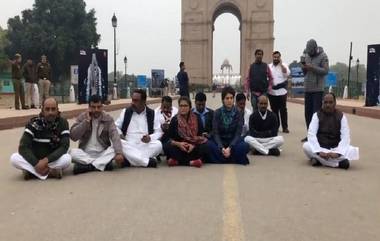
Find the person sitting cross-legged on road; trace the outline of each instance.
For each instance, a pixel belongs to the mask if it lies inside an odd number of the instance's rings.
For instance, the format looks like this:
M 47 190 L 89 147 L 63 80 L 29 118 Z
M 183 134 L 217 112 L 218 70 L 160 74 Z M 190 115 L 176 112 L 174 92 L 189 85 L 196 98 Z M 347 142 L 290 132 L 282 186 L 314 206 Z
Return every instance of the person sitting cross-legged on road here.
M 350 161 L 359 159 L 359 148 L 350 145 L 350 133 L 347 118 L 342 112 L 336 109 L 336 99 L 334 93 L 328 93 L 323 97 L 322 109 L 314 114 L 310 123 L 308 133 L 308 142 L 304 142 L 303 149 L 307 157 L 310 158 L 311 165 L 315 166 L 319 166 L 321 165 L 331 167 L 337 167 L 347 169 L 350 167 Z
M 34 177 L 34 176 L 44 181 L 48 176 L 60 179 L 62 176 L 62 170 L 70 166 L 71 160 L 71 156 L 67 153 L 70 144 L 69 127 L 67 120 L 61 117 L 58 108 L 58 102 L 53 98 L 46 98 L 42 104 L 42 110 L 38 117 L 32 118 L 27 125 L 20 141 L 18 153 L 14 153 L 10 158 L 11 163 L 14 167 L 23 171 L 24 179 L 27 180 Z
M 201 167 L 203 163 L 207 161 L 208 149 L 206 142 L 207 142 L 207 138 L 203 136 L 202 123 L 200 117 L 191 111 L 191 102 L 189 98 L 185 96 L 180 97 L 178 102 L 179 108 L 179 113 L 172 118 L 169 128 L 169 136 L 170 140 L 164 145 L 164 151 L 168 158 L 168 166 L 185 165 L 189 165 L 195 167 Z
M 268 105 L 268 98 L 265 96 L 260 96 L 258 99 L 258 110 L 251 115 L 249 119 L 249 134 L 245 138 L 245 142 L 249 144 L 251 148 L 259 154 L 279 156 L 280 152 L 279 147 L 283 145 L 284 141 L 283 137 L 278 135 L 278 123 L 276 115 L 272 112 L 267 109 Z
M 122 111 L 115 123 L 119 132 L 123 137 L 122 142 L 123 154 L 126 159 L 124 163 L 118 162 L 117 164 L 121 167 L 130 166 L 148 167 L 157 168 L 157 157 L 162 151 L 162 145 L 159 139 L 161 138 L 162 132 L 159 120 L 154 111 L 145 105 L 147 97 L 145 90 L 139 89 L 133 90 L 132 99 L 132 105 Z
M 89 109 L 80 115 L 77 118 L 70 131 L 70 136 L 73 141 L 79 141 L 79 148 L 71 149 L 70 152 L 74 165 L 73 173 L 78 174 L 96 170 L 102 171 L 107 170 L 113 170 L 112 162 L 113 158 L 117 162 L 122 162 L 124 159 L 120 137 L 112 117 L 103 111 L 103 106 L 101 97 L 97 95 L 92 95 L 89 100 Z
M 212 138 L 208 142 L 210 154 L 210 163 L 235 163 L 243 165 L 250 164 L 246 154 L 249 152 L 249 147 L 247 143 L 245 143 L 241 136 L 243 124 L 243 118 L 241 114 L 234 105 L 235 90 L 232 87 L 228 86 L 222 90 L 222 98 L 223 106 L 214 112 L 213 125 L 213 133 Z

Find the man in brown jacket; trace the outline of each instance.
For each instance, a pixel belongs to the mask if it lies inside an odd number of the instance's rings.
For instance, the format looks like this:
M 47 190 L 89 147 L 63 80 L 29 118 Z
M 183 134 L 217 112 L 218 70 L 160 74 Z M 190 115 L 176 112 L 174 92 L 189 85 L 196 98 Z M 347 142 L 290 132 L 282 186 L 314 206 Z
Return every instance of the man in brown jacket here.
M 20 110 L 20 101 L 22 109 L 28 109 L 25 104 L 25 95 L 24 88 L 22 80 L 22 68 L 21 64 L 22 58 L 20 54 L 15 54 L 15 60 L 10 62 L 12 62 L 12 79 L 15 95 L 15 108 L 16 110 Z
M 74 175 L 91 171 L 97 170 L 101 171 L 113 169 L 112 164 L 113 159 L 117 162 L 123 162 L 124 158 L 122 151 L 122 146 L 120 138 L 112 117 L 103 111 L 103 106 L 101 97 L 96 95 L 90 96 L 89 105 L 89 109 L 78 117 L 76 121 L 71 128 L 70 132 L 70 136 L 73 141 L 79 140 L 79 148 L 75 149 L 71 149 L 70 154 L 72 155 L 72 159 L 74 163 L 74 169 L 73 171 Z

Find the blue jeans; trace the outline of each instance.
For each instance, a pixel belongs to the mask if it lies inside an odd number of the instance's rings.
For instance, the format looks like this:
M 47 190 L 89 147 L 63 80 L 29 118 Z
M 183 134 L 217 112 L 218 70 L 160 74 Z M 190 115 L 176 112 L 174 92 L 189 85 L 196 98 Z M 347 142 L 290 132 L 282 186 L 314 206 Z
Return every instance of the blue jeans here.
M 313 114 L 321 109 L 322 105 L 322 101 L 324 92 L 305 92 L 305 101 L 304 105 L 305 109 L 305 119 L 307 127 L 308 130 L 309 126 L 309 125 L 312 119 Z
M 243 139 L 240 139 L 235 145 L 231 147 L 231 154 L 230 158 L 225 158 L 222 153 L 215 141 L 211 139 L 207 142 L 209 149 L 210 153 L 209 158 L 209 162 L 212 163 L 223 164 L 234 163 L 238 164 L 245 165 L 249 164 L 249 159 L 248 161 L 247 155 L 249 151 L 249 144 L 245 143 Z

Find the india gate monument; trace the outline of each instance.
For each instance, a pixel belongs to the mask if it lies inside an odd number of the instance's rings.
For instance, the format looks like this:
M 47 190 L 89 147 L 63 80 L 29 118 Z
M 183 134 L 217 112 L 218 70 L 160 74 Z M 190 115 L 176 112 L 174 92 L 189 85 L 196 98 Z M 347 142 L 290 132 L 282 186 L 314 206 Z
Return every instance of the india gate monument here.
M 264 61 L 270 62 L 274 43 L 273 28 L 274 24 L 273 11 L 273 0 L 182 0 L 181 49 L 181 60 L 185 62 L 186 68 L 190 79 L 190 83 L 211 85 L 212 81 L 213 53 L 213 38 L 214 24 L 217 17 L 224 13 L 230 13 L 234 15 L 238 18 L 240 25 L 240 37 L 241 41 L 240 46 L 240 74 L 243 80 L 246 76 L 250 65 L 254 60 L 254 53 L 255 49 L 259 48 L 264 50 Z

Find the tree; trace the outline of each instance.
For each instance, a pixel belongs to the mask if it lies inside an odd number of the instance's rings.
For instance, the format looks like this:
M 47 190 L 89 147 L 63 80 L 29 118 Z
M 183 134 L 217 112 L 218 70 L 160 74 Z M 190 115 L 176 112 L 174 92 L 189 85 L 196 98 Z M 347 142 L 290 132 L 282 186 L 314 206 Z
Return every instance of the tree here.
M 9 66 L 9 62 L 8 57 L 5 53 L 5 48 L 7 47 L 8 43 L 6 36 L 7 32 L 8 31 L 4 30 L 0 27 L 0 72 L 2 72 L 8 68 Z
M 21 53 L 24 58 L 31 58 L 38 62 L 42 54 L 46 54 L 53 69 L 53 78 L 55 81 L 68 76 L 70 71 L 69 66 L 78 62 L 77 61 L 80 49 L 90 48 L 91 46 L 96 47 L 100 39 L 100 35 L 96 33 L 96 23 L 95 10 L 93 9 L 86 13 L 86 3 L 82 0 L 35 0 L 33 8 L 22 11 L 22 17 L 16 16 L 8 20 L 8 38 L 10 43 L 6 50 L 8 56 L 12 56 L 17 52 Z

